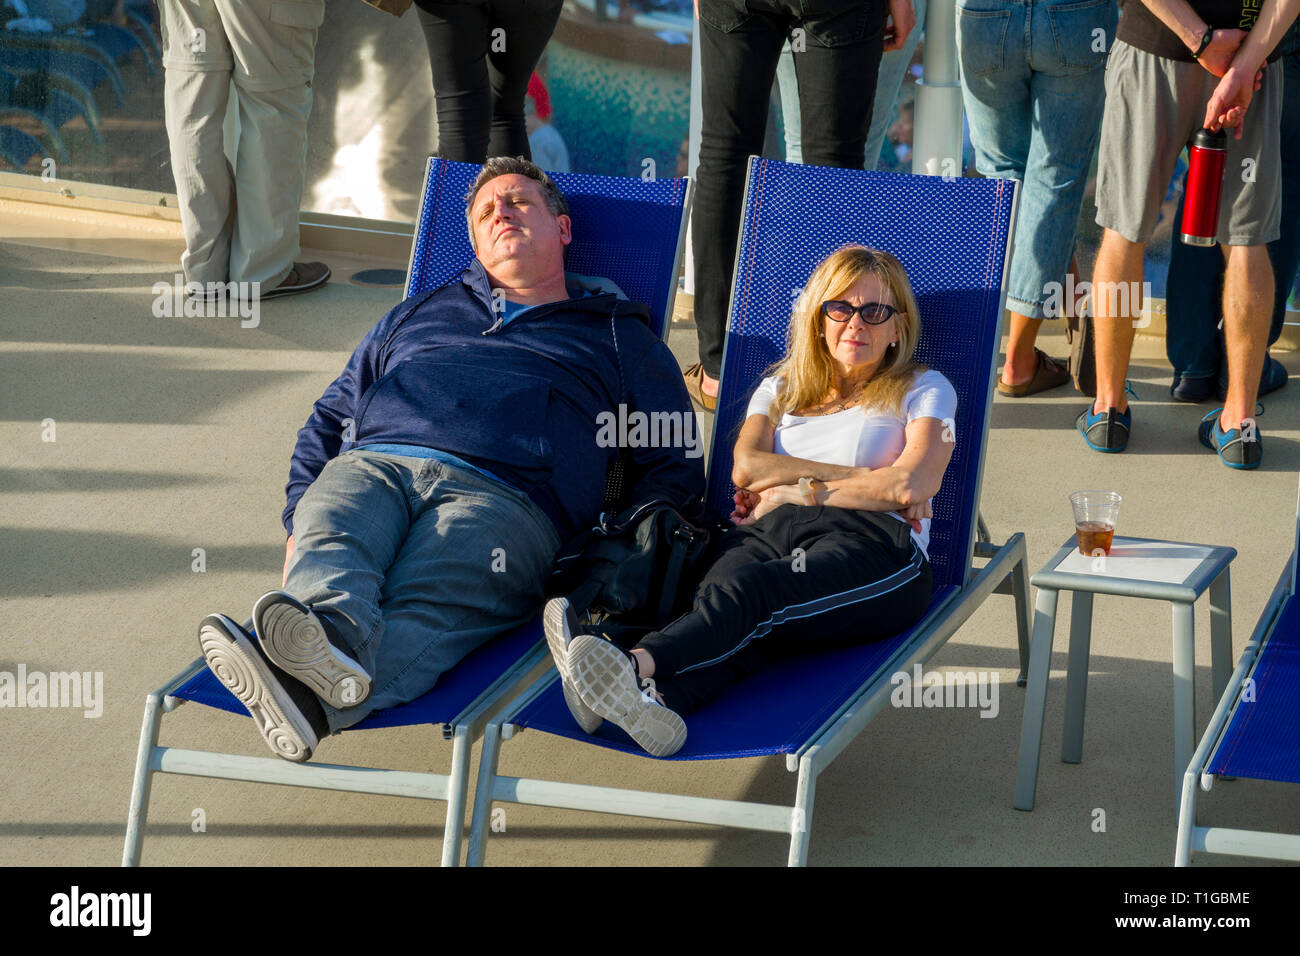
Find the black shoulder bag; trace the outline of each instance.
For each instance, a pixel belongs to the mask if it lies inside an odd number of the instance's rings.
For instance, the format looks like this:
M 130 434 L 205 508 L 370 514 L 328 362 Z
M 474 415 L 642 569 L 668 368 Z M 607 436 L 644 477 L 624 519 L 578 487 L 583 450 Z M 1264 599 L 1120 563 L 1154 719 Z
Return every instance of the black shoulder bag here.
M 709 528 L 690 521 L 669 501 L 654 499 L 630 507 L 614 515 L 602 514 L 599 524 L 573 541 L 557 561 L 547 589 L 551 595 L 567 595 L 577 615 L 587 614 L 589 622 L 613 625 L 605 631 L 646 631 L 667 623 L 692 605 L 696 586 L 706 566 L 712 533 Z

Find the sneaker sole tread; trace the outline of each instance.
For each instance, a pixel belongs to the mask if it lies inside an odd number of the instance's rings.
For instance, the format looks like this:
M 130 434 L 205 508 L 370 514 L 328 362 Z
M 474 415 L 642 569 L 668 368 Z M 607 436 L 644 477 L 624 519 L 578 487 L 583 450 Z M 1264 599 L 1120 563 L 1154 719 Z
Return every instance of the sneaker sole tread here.
M 294 762 L 310 760 L 317 737 L 307 720 L 290 699 L 280 700 L 272 688 L 279 685 L 254 648 L 241 646 L 249 639 L 233 631 L 216 617 L 209 617 L 200 625 L 199 640 L 201 649 L 210 670 L 249 712 L 266 742 L 277 755 Z
M 665 757 L 677 753 L 684 744 L 687 734 L 686 724 L 679 715 L 663 706 L 648 702 L 635 687 L 636 680 L 631 665 L 621 651 L 602 639 L 582 635 L 570 645 L 570 659 L 575 687 L 583 701 L 594 713 L 617 724 L 643 749 L 652 756 Z
M 603 723 L 603 719 L 584 703 L 573 685 L 572 670 L 568 663 L 568 644 L 565 639 L 567 600 L 553 599 L 547 603 L 543 615 L 543 627 L 549 649 L 561 680 L 561 686 L 566 705 L 580 728 L 589 735 L 595 733 Z
M 357 706 L 371 695 L 371 679 L 359 663 L 344 654 L 330 642 L 318 618 L 308 609 L 302 610 L 277 595 L 275 600 L 267 601 L 268 595 L 258 601 L 252 614 L 264 651 L 277 667 L 302 682 L 333 707 L 340 709 Z

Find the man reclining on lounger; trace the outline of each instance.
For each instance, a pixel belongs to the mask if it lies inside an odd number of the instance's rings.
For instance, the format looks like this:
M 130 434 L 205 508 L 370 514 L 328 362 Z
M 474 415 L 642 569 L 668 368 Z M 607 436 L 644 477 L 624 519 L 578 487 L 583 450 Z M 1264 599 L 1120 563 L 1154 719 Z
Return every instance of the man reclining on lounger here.
M 288 533 L 283 590 L 265 594 L 252 609 L 256 638 L 225 615 L 210 615 L 200 624 L 199 640 L 210 669 L 250 711 L 269 746 L 286 760 L 307 761 L 321 737 L 421 695 L 473 649 L 529 620 L 543 604 L 545 582 L 561 543 L 595 521 L 603 503 L 606 473 L 620 450 L 596 439 L 601 419 L 619 408 L 690 416 L 689 399 L 673 356 L 648 328 L 646 306 L 566 280 L 563 251 L 572 238 L 565 200 L 545 173 L 525 159 L 496 158 L 488 161 L 468 194 L 467 217 L 476 258 L 458 278 L 427 294 L 413 296 L 388 313 L 361 342 L 340 377 L 325 392 L 297 437 L 283 518 Z M 704 483 L 700 459 L 681 447 L 628 447 L 628 485 L 636 501 L 658 495 L 686 507 L 702 498 Z

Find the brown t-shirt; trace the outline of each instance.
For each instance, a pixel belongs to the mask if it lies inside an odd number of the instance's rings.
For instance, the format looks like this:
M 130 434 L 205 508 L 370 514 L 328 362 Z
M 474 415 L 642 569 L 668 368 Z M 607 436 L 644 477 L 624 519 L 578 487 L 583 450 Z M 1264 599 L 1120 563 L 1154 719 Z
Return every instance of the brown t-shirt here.
M 1187 62 L 1194 62 L 1191 50 L 1185 46 L 1178 36 L 1156 17 L 1142 0 L 1125 0 L 1117 31 L 1117 38 L 1138 49 L 1161 57 Z M 1189 5 L 1211 28 L 1250 30 L 1255 24 L 1264 0 L 1187 0 Z M 1276 58 L 1277 50 L 1273 50 L 1267 58 L 1271 61 Z

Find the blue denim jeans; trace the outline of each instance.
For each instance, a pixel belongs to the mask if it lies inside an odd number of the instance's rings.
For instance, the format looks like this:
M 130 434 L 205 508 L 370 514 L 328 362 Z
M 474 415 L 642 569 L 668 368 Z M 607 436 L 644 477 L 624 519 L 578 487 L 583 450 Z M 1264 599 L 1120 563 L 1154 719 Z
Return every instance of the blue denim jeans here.
M 1218 378 L 1226 384 L 1227 372 L 1222 333 L 1217 329 L 1221 317 L 1222 285 L 1225 266 L 1221 248 L 1187 245 L 1175 239 L 1171 244 L 1167 289 L 1167 317 L 1166 350 L 1176 378 Z M 1300 21 L 1296 22 L 1278 46 L 1288 52 L 1266 68 L 1284 70 L 1284 88 L 1281 123 L 1281 236 L 1268 246 L 1275 282 L 1275 303 L 1267 344 L 1272 345 L 1281 335 L 1289 295 L 1300 268 Z M 1181 222 L 1183 208 L 1181 199 L 1175 222 Z
M 374 678 L 371 696 L 359 706 L 340 710 L 325 705 L 331 732 L 353 725 L 373 711 L 405 703 L 431 690 L 440 676 L 478 646 L 530 620 L 542 607 L 545 583 L 561 541 L 548 517 L 521 492 L 479 474 L 436 461 L 357 449 L 331 460 L 300 500 L 294 515 L 295 548 L 284 589 L 333 625 L 356 658 Z
M 871 121 L 865 148 L 864 165 L 865 170 L 875 170 L 878 165 L 885 137 L 895 118 L 895 106 L 902 81 L 923 34 L 927 0 L 913 0 L 916 23 L 902 49 L 883 53 L 878 74 Z M 786 162 L 802 163 L 801 117 L 795 63 L 789 40 L 783 46 L 776 73 L 783 121 Z
M 963 97 L 979 172 L 984 176 L 1021 181 L 1006 308 L 1030 318 L 1055 318 L 1044 305 L 1054 297 L 1048 283 L 1062 283 L 1072 255 L 1087 177 L 1100 134 L 1106 55 L 1114 38 L 1118 15 L 1117 0 L 959 0 L 957 31 Z

